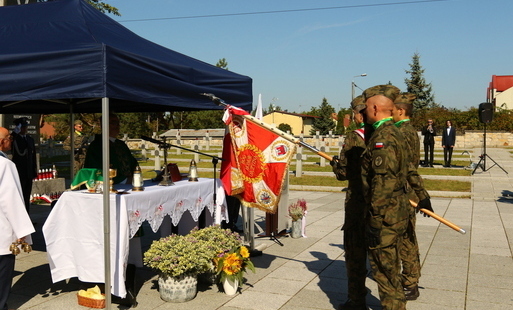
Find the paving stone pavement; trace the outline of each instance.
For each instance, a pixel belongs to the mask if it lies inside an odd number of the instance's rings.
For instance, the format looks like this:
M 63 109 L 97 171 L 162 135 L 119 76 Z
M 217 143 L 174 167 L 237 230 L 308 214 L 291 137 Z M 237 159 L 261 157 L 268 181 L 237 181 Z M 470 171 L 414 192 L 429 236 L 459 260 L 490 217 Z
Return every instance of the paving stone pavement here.
M 484 170 L 480 168 L 468 180 L 472 181 L 472 199 L 452 198 L 432 198 L 435 212 L 465 229 L 467 234 L 460 234 L 433 219 L 418 216 L 417 233 L 421 252 L 422 274 L 420 281 L 420 295 L 419 300 L 408 302 L 407 309 L 414 310 L 434 309 L 463 310 L 476 310 L 513 309 L 513 160 L 508 149 L 490 148 L 486 154 L 501 166 L 493 166 L 493 160 L 487 160 Z M 261 246 L 267 245 L 262 255 L 251 258 L 258 269 L 255 274 L 247 273 L 248 281 L 242 292 L 232 297 L 220 293 L 215 286 L 200 285 L 197 297 L 187 303 L 175 304 L 162 301 L 157 290 L 156 273 L 143 267 L 137 270 L 137 278 L 140 289 L 138 293 L 138 309 L 221 309 L 225 310 L 246 309 L 281 309 L 285 310 L 334 309 L 346 299 L 347 288 L 341 227 L 344 217 L 343 204 L 344 192 L 290 191 L 289 200 L 307 199 L 308 207 L 306 238 L 293 239 L 288 237 L 278 238 L 283 246 L 267 238 L 257 239 Z M 10 308 L 25 309 L 87 309 L 77 304 L 76 294 L 81 284 L 76 278 L 52 284 L 41 228 L 50 210 L 49 206 L 33 206 L 32 220 L 37 222 L 33 253 L 17 255 L 16 273 L 9 302 Z M 366 282 L 369 292 L 367 300 L 370 309 L 380 309 L 376 284 L 369 275 Z M 147 247 L 156 236 L 146 226 L 143 247 Z M 256 221 L 261 223 L 266 218 L 262 212 L 256 212 Z M 128 309 L 113 303 L 110 309 Z M 476 149 L 474 155 L 483 151 Z

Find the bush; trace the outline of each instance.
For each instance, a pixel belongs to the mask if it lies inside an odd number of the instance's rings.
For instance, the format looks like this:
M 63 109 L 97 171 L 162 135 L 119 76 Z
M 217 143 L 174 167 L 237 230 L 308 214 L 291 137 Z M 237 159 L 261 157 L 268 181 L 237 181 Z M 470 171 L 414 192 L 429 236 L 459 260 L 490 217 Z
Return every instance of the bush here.
M 291 134 L 293 134 L 292 129 L 290 125 L 285 123 L 280 123 L 277 128 L 282 131 L 285 132 L 290 131 Z
M 190 235 L 183 236 L 173 235 L 153 241 L 148 251 L 145 252 L 143 261 L 148 266 L 172 277 L 179 277 L 195 275 L 209 271 L 212 267 L 212 253 L 208 241 L 202 240 Z

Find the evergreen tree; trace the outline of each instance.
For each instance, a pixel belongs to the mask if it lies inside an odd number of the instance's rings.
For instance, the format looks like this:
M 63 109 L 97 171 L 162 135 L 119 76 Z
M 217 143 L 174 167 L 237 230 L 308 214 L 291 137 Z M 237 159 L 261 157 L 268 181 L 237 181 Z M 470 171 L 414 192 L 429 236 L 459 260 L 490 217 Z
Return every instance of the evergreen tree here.
M 415 111 L 436 107 L 434 100 L 434 96 L 432 93 L 432 87 L 430 83 L 426 83 L 425 79 L 423 75 L 425 71 L 420 64 L 420 56 L 418 53 L 414 53 L 410 66 L 410 70 L 405 70 L 406 74 L 410 74 L 410 78 L 405 78 L 405 83 L 407 87 L 407 92 L 414 94 L 418 97 L 416 99 L 413 103 Z
M 344 120 L 346 116 L 347 115 L 351 116 L 352 114 L 352 110 L 349 108 L 341 108 L 337 115 L 337 126 L 336 124 L 335 134 L 340 135 L 345 134 L 347 128 L 344 127 Z M 351 126 L 352 122 L 351 121 L 349 126 Z
M 216 67 L 222 68 L 228 70 L 229 70 L 228 67 L 228 63 L 225 58 L 221 58 L 221 60 L 220 58 L 216 64 Z
M 148 122 L 148 113 L 144 112 L 138 112 L 136 113 L 119 113 L 118 116 L 120 120 L 120 136 L 117 138 L 122 138 L 124 134 L 128 134 L 128 138 L 140 138 L 141 135 L 151 136 L 151 129 Z
M 321 118 L 315 118 L 313 122 L 313 127 L 309 134 L 314 135 L 318 130 L 321 135 L 325 135 L 334 129 L 336 125 L 334 121 L 332 116 L 335 110 L 328 102 L 326 98 L 323 98 L 323 100 L 318 110 L 317 109 L 318 114 L 315 116 L 319 116 Z

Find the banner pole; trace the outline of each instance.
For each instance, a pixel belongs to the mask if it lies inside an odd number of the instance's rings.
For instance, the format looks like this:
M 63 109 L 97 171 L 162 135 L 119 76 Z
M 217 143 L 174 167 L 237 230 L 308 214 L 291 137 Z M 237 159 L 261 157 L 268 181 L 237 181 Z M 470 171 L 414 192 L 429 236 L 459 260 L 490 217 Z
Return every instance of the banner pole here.
M 322 157 L 330 161 L 334 158 L 333 157 L 325 153 L 293 136 L 282 131 L 277 128 L 273 127 L 266 123 L 248 114 L 240 115 L 240 116 L 260 127 L 267 130 L 272 132 L 280 136 L 289 141 L 302 146 Z M 467 233 L 463 229 L 435 213 L 425 209 L 421 209 L 419 210 L 428 215 L 451 228 L 463 234 Z M 215 103 L 219 105 L 223 106 L 227 108 L 232 106 L 227 104 L 221 99 L 217 97 L 212 94 L 202 93 L 201 95 L 207 96 Z M 414 201 L 410 200 L 411 207 L 416 207 L 417 205 Z

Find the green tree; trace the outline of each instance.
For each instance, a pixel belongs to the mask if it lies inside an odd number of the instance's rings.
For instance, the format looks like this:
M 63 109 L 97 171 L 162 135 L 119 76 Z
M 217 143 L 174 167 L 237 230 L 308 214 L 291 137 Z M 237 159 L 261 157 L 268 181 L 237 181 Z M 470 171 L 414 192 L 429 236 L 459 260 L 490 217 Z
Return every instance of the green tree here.
M 118 9 L 117 8 L 102 1 L 98 0 L 86 0 L 89 4 L 103 13 L 109 13 L 117 16 L 121 16 Z M 54 0 L 39 0 L 39 2 L 43 2 L 52 1 Z
M 434 101 L 434 96 L 432 93 L 432 88 L 431 84 L 426 82 L 424 76 L 424 70 L 420 64 L 420 56 L 418 53 L 414 53 L 410 66 L 410 70 L 405 70 L 406 73 L 410 75 L 410 77 L 405 79 L 405 83 L 407 87 L 407 92 L 415 94 L 417 97 L 413 103 L 414 107 L 414 111 L 418 112 L 420 110 L 436 107 L 437 106 Z
M 315 118 L 313 122 L 312 128 L 309 134 L 314 135 L 318 130 L 321 135 L 325 135 L 335 128 L 336 125 L 334 121 L 332 116 L 335 110 L 328 102 L 326 98 L 324 98 L 318 110 L 315 111 L 319 112 L 314 116 L 319 116 L 319 118 Z
M 152 130 L 148 121 L 148 113 L 120 113 L 118 114 L 120 121 L 120 134 L 121 138 L 124 134 L 128 134 L 128 138 L 140 138 L 141 135 L 151 136 Z
M 291 134 L 293 134 L 292 129 L 290 125 L 285 123 L 280 123 L 277 128 L 282 131 L 285 132 L 290 131 Z
M 277 105 L 272 102 L 268 105 L 270 106 L 266 109 L 267 108 L 263 108 L 263 115 L 265 115 L 271 113 L 275 111 L 283 111 L 281 107 Z
M 50 115 L 45 115 L 44 118 L 45 123 L 51 123 L 55 130 L 55 135 L 53 139 L 58 141 L 62 141 L 68 137 L 70 133 L 70 128 L 74 127 L 70 123 L 70 114 L 52 114 Z M 74 120 L 81 120 L 83 123 L 83 133 L 88 136 L 90 136 L 101 132 L 100 122 L 101 114 L 99 113 L 74 113 Z
M 194 117 L 190 119 L 187 128 L 194 129 L 204 129 L 219 128 L 223 128 L 226 126 L 222 120 L 223 115 L 225 110 L 204 110 L 200 111 L 193 112 Z
M 349 108 L 341 108 L 339 112 L 337 114 L 337 123 L 335 131 L 335 134 L 340 135 L 345 134 L 346 130 L 351 126 L 353 122 L 351 122 L 348 128 L 346 128 L 344 127 L 344 123 L 345 115 L 352 115 L 352 110 Z
M 312 106 L 310 110 L 310 111 L 303 113 L 305 114 L 313 116 L 320 116 L 320 112 L 319 108 L 315 107 Z
M 101 12 L 104 13 L 109 13 L 117 16 L 121 16 L 118 9 L 117 8 L 106 3 L 102 1 L 96 0 L 87 0 L 88 4 L 89 2 L 90 4 Z
M 221 58 L 221 60 L 220 58 L 216 64 L 216 67 L 222 68 L 228 70 L 229 70 L 228 65 L 228 63 L 225 58 Z

